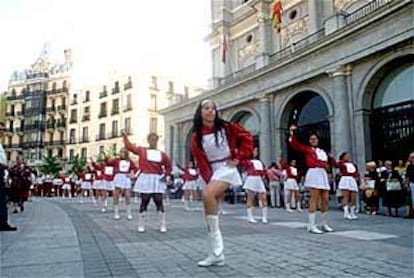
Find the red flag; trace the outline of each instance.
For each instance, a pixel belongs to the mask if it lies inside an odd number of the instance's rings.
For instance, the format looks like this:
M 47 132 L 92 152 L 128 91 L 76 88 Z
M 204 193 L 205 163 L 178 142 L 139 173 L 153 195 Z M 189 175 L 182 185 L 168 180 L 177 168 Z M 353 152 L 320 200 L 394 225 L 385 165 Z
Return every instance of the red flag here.
M 275 0 L 272 5 L 272 9 L 271 16 L 273 23 L 273 27 L 278 31 L 276 32 L 280 33 L 282 21 L 282 15 L 281 17 L 282 9 L 282 4 L 281 0 Z
M 225 63 L 226 63 L 227 58 L 228 46 L 228 41 L 227 37 L 225 33 L 223 33 L 222 42 L 222 62 Z

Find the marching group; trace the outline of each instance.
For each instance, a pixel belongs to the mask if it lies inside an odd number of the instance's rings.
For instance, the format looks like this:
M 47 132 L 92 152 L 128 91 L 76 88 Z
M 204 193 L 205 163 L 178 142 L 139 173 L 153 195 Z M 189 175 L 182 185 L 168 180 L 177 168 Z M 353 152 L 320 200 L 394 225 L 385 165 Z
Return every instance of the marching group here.
M 99 161 L 90 161 L 85 172 L 77 173 L 81 188 L 80 201 L 84 201 L 84 195 L 93 190 L 93 198 L 103 212 L 107 212 L 107 198 L 110 191 L 113 198 L 114 219 L 120 219 L 120 196 L 124 195 L 126 216 L 129 221 L 133 219 L 131 208 L 131 191 L 139 194 L 141 201 L 138 212 L 138 232 L 145 232 L 145 220 L 148 204 L 153 198 L 159 217 L 161 232 L 167 232 L 166 218 L 163 200 L 168 186 L 174 186 L 173 179 L 182 180 L 184 195 L 184 208 L 189 211 L 192 200 L 202 199 L 209 238 L 209 253 L 206 259 L 199 262 L 198 266 L 224 265 L 224 245 L 219 223 L 219 214 L 220 204 L 224 199 L 227 191 L 241 186 L 247 197 L 247 218 L 249 223 L 257 223 L 253 214 L 256 196 L 262 213 L 262 223 L 268 223 L 268 190 L 272 206 L 280 206 L 281 184 L 283 180 L 285 205 L 287 212 L 293 212 L 292 207 L 295 206 L 298 212 L 302 212 L 302 200 L 300 184 L 303 184 L 308 196 L 308 231 L 317 234 L 335 231 L 328 223 L 328 210 L 329 194 L 332 189 L 332 180 L 328 176 L 328 164 L 339 169 L 339 176 L 337 188 L 340 193 L 345 220 L 357 219 L 356 212 L 358 203 L 363 200 L 369 213 L 376 214 L 379 208 L 379 198 L 383 199 L 384 206 L 388 207 L 387 213 L 391 215 L 394 207 L 394 215 L 398 215 L 398 208 L 404 200 L 407 205 L 407 216 L 411 216 L 414 185 L 414 153 L 410 154 L 407 166 L 403 165 L 396 171 L 388 160 L 382 169 L 372 162 L 366 163 L 367 172 L 362 175 L 348 153 L 342 153 L 338 160 L 319 146 L 319 136 L 315 133 L 310 134 L 308 143 L 300 142 L 296 133 L 297 127 L 293 125 L 290 129 L 289 143 L 292 149 L 303 155 L 307 170 L 304 176 L 297 167 L 295 160 L 272 163 L 268 168 L 259 160 L 257 148 L 253 148 L 253 136 L 239 124 L 225 121 L 219 117 L 216 105 L 213 101 L 203 100 L 198 106 L 194 116 L 191 151 L 194 161 L 185 166 L 177 165 L 179 171 L 174 171 L 169 157 L 157 148 L 158 137 L 155 133 L 148 136 L 149 147 L 136 146 L 128 140 L 127 134 L 123 134 L 124 146 L 116 158 L 109 158 Z M 73 197 L 76 181 L 62 175 L 59 182 L 63 197 Z M 319 225 L 316 224 L 317 211 L 321 212 L 322 219 Z M 129 152 L 138 156 L 140 160 L 136 161 L 129 157 Z M 45 190 L 44 181 L 38 179 L 39 185 Z

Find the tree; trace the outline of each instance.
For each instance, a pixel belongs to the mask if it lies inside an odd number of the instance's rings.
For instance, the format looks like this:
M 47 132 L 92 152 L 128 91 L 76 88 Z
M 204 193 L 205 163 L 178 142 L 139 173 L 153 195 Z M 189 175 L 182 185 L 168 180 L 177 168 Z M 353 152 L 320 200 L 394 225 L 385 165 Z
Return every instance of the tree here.
M 43 157 L 42 164 L 40 167 L 40 171 L 43 173 L 47 174 L 51 174 L 56 177 L 60 170 L 62 170 L 61 163 L 57 157 L 55 156 L 49 155 Z
M 79 154 L 76 154 L 69 162 L 69 167 L 68 174 L 78 174 L 85 171 L 86 169 L 86 163 L 85 159 L 80 157 Z

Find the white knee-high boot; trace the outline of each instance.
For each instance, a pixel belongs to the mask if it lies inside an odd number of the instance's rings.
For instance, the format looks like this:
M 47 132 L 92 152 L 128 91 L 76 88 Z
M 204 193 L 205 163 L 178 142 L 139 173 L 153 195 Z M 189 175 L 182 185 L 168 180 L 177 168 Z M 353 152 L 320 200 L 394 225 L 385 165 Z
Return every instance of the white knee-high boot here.
M 249 208 L 247 208 L 247 218 L 248 222 L 252 223 L 256 223 L 258 222 L 254 219 L 253 212 L 253 207 Z
M 328 212 L 323 212 L 322 214 L 322 218 L 321 227 L 322 231 L 327 232 L 331 232 L 335 231 L 328 225 Z
M 166 214 L 167 213 L 159 211 L 161 212 L 159 212 L 160 222 L 160 232 L 164 233 L 167 232 L 166 221 Z
M 114 205 L 114 219 L 119 220 L 120 218 L 119 209 L 119 205 Z
M 143 212 L 138 214 L 138 232 L 142 233 L 145 232 L 145 212 Z
M 128 203 L 126 206 L 127 218 L 128 220 L 132 220 L 133 218 L 131 210 L 131 207 Z
M 318 234 L 322 234 L 323 232 L 317 228 L 315 224 L 316 214 L 315 212 L 311 213 L 309 212 L 308 216 L 309 218 L 309 222 L 308 231 L 312 233 Z
M 268 211 L 268 207 L 262 207 L 262 222 L 263 224 L 267 224 L 268 222 L 267 217 Z
M 198 262 L 198 266 L 202 267 L 206 267 L 216 265 L 224 265 L 224 250 L 223 241 L 219 225 L 219 219 L 218 215 L 207 215 L 206 218 L 208 229 L 209 242 L 210 252 L 206 259 Z

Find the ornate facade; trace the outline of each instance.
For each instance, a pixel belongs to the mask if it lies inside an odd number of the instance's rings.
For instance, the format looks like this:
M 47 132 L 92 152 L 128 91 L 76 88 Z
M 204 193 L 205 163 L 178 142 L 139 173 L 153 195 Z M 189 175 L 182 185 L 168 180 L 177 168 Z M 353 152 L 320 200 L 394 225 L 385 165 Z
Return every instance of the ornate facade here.
M 414 73 L 413 2 L 408 0 L 395 1 L 387 0 L 289 0 L 283 1 L 282 28 L 279 34 L 272 28 L 269 14 L 272 1 L 262 0 L 243 1 L 212 1 L 212 30 L 208 37 L 211 44 L 213 64 L 212 89 L 200 96 L 162 110 L 165 117 L 166 134 L 170 141 L 166 146 L 168 151 L 176 161 L 183 162 L 191 157 L 189 145 L 193 113 L 200 100 L 207 98 L 217 103 L 224 119 L 240 122 L 255 135 L 255 143 L 260 149 L 260 156 L 266 165 L 282 157 L 292 159 L 295 155 L 288 146 L 288 129 L 291 124 L 297 124 L 304 141 L 310 129 L 319 131 L 322 145 L 337 155 L 344 151 L 350 152 L 357 164 L 363 167 L 366 161 L 372 159 L 404 159 L 413 148 L 414 134 L 414 92 L 413 77 Z M 229 37 L 228 60 L 222 63 L 222 37 Z

